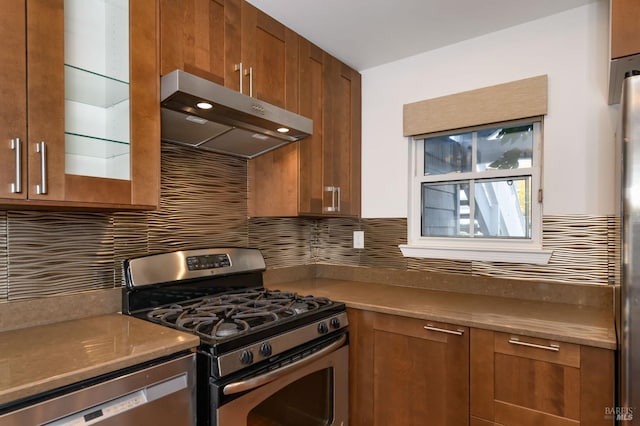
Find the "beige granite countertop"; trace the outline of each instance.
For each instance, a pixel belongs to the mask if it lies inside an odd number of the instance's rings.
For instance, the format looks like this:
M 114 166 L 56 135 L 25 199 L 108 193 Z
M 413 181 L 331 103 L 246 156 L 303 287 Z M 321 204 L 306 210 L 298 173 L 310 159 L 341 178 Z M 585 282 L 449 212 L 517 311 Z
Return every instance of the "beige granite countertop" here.
M 612 312 L 611 308 L 539 301 L 442 291 L 375 283 L 323 278 L 308 278 L 288 282 L 268 283 L 268 288 L 326 297 L 344 302 L 348 307 L 444 322 L 460 325 L 480 328 L 611 349 L 616 348 L 616 339 Z
M 199 344 L 198 336 L 178 331 L 129 316 L 117 314 L 110 314 L 3 332 L 0 335 L 0 405 L 16 400 L 121 369 L 195 347 Z

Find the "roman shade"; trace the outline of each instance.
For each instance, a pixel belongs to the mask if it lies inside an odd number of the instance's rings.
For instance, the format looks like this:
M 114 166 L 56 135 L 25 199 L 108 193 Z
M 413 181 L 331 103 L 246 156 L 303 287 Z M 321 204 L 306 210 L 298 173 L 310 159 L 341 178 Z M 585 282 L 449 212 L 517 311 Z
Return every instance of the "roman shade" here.
M 412 136 L 507 121 L 517 119 L 540 116 L 547 114 L 547 93 L 548 89 L 547 74 L 525 79 L 425 100 L 403 105 L 403 136 Z

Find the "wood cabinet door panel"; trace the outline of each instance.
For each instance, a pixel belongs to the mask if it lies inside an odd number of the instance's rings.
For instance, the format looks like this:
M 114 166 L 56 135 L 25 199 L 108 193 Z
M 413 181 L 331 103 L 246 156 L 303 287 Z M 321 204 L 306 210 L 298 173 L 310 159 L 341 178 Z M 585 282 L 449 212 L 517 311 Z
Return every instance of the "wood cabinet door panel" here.
M 389 315 L 379 314 L 375 316 L 374 333 L 374 425 L 464 425 L 469 423 L 468 352 L 469 347 L 468 334 L 454 335 L 445 332 L 429 331 L 424 329 L 425 321 Z M 448 329 L 452 326 L 438 324 L 439 328 Z
M 234 90 L 240 90 L 241 73 L 236 69 L 236 65 L 240 64 L 242 60 L 241 42 L 242 38 L 242 0 L 224 0 L 225 10 L 224 16 L 225 20 L 224 52 L 225 58 L 224 86 Z
M 27 75 L 28 169 L 28 198 L 40 200 L 64 200 L 65 196 L 64 83 L 64 0 L 27 0 Z M 44 142 L 46 146 L 46 177 L 41 175 L 41 153 L 37 152 L 36 147 L 39 142 Z M 41 184 L 46 178 L 47 194 L 38 194 L 35 186 Z
M 490 420 L 494 420 L 494 333 L 488 330 L 474 329 L 470 330 L 470 411 L 473 416 Z
M 429 341 L 386 332 L 376 331 L 374 341 L 375 348 L 374 369 L 374 391 L 375 409 L 374 413 L 375 425 L 385 426 L 390 424 L 409 425 L 415 425 L 428 419 L 435 425 L 444 424 L 442 416 L 435 414 L 443 412 L 445 402 L 443 389 L 430 389 L 424 378 L 436 376 L 444 370 L 434 365 L 443 360 L 444 351 L 438 345 L 434 345 Z M 423 358 L 422 353 L 430 353 L 429 363 Z M 437 384 L 442 384 L 441 376 Z
M 130 52 L 134 53 L 130 55 L 130 110 L 131 165 L 130 197 L 128 203 L 138 206 L 145 206 L 149 208 L 158 208 L 160 199 L 160 90 L 158 76 L 159 72 L 158 67 L 159 62 L 157 44 L 159 30 L 157 21 L 159 13 L 157 0 L 130 0 Z M 117 192 L 127 184 L 121 182 L 111 182 L 112 191 Z M 110 197 L 110 203 L 120 202 Z
M 176 69 L 180 69 L 224 85 L 225 69 L 225 1 L 207 0 L 161 0 L 160 16 L 161 20 L 160 42 L 161 50 L 161 76 Z
M 611 55 L 612 59 L 619 58 L 640 53 L 640 31 L 638 31 L 638 22 L 640 22 L 640 3 L 636 0 L 611 0 Z
M 569 367 L 558 364 L 496 353 L 494 363 L 495 367 L 494 400 L 499 401 L 553 415 L 576 420 L 580 418 L 580 406 L 578 397 L 580 390 L 580 372 L 578 368 Z M 500 421 L 497 415 L 496 420 Z
M 248 161 L 248 180 L 250 190 L 248 196 L 248 212 L 250 217 L 267 216 L 297 216 L 298 212 L 297 206 L 298 200 L 298 150 L 297 143 L 292 143 Z
M 0 198 L 25 199 L 27 192 L 26 172 L 27 140 L 26 111 L 26 57 L 24 53 L 26 48 L 26 33 L 25 0 L 6 2 L 0 15 L 0 60 L 3 65 L 0 69 L 0 101 L 2 106 L 0 116 L 0 156 L 4 165 L 0 168 Z M 19 168 L 16 165 L 16 151 L 17 147 L 12 149 L 12 139 L 20 138 L 21 147 Z M 11 192 L 11 184 L 17 184 L 20 179 L 22 185 L 21 192 Z
M 346 66 L 336 59 L 327 55 L 326 61 L 326 82 L 325 86 L 324 139 L 323 145 L 325 162 L 323 171 L 324 177 L 324 186 L 340 187 L 338 215 L 357 216 L 360 212 L 360 191 L 361 97 L 361 88 L 360 75 Z M 334 205 L 330 198 L 325 201 L 325 207 Z
M 252 96 L 285 109 L 286 89 L 286 43 L 284 26 L 275 22 L 259 11 L 255 11 L 255 14 L 251 14 L 255 21 L 248 20 L 246 24 L 251 26 L 251 34 L 252 42 L 248 43 L 246 50 L 251 52 L 252 59 L 247 61 L 253 72 L 252 76 L 253 81 Z M 246 15 L 243 15 L 243 25 L 244 21 Z
M 150 209 L 157 208 L 159 201 L 160 171 L 160 124 L 157 37 L 158 39 L 158 19 L 159 13 L 157 0 L 138 0 L 129 2 L 129 52 L 130 138 L 130 161 L 129 165 L 131 173 L 129 180 L 102 178 L 61 173 L 64 180 L 64 198 L 66 202 L 105 207 L 112 205 L 120 209 Z M 61 150 L 64 156 L 64 142 Z
M 581 346 L 581 390 L 580 394 L 581 416 L 582 425 L 611 425 L 611 420 L 607 419 L 608 416 L 604 412 L 606 407 L 613 407 L 614 383 L 614 351 L 600 348 Z
M 557 343 L 558 351 L 545 349 L 551 343 L 546 340 L 476 329 L 471 329 L 470 381 L 471 391 L 471 413 L 474 417 L 506 426 L 530 426 L 611 425 L 611 419 L 606 417 L 606 408 L 613 405 L 613 351 L 561 342 Z M 518 341 L 542 346 L 532 347 L 508 343 L 512 337 L 518 337 Z
M 325 58 L 323 52 L 317 47 L 306 40 L 300 39 L 300 66 L 299 70 L 300 76 L 300 114 L 313 120 L 313 131 L 312 135 L 299 142 L 299 169 L 300 173 L 299 192 L 299 212 L 307 214 L 322 214 L 323 198 L 323 165 L 324 121 L 324 104 Z
M 350 365 L 349 370 L 349 385 L 350 391 L 349 414 L 351 426 L 370 426 L 374 424 L 374 397 L 373 352 L 374 332 L 373 325 L 376 314 L 372 312 L 348 308 L 350 350 L 349 348 Z
M 242 1 L 242 26 L 241 61 L 244 67 L 243 74 L 243 93 L 265 101 L 281 108 L 296 112 L 298 108 L 298 35 L 294 32 L 248 3 Z

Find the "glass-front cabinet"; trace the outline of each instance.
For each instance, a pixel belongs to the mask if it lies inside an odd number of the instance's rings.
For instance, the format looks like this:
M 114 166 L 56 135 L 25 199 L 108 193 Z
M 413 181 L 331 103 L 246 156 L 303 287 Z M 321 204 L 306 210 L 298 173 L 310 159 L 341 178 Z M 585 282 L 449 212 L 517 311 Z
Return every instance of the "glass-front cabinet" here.
M 130 180 L 130 152 L 129 51 L 129 19 L 128 0 L 64 0 L 64 63 L 65 99 L 65 173 L 70 174 Z
M 4 58 L 16 58 L 19 70 L 0 70 L 0 96 L 16 98 L 16 105 L 2 110 L 0 124 L 16 122 L 6 130 L 0 130 L 2 140 L 0 205 L 15 207 L 44 208 L 152 209 L 158 206 L 160 157 L 159 84 L 157 49 L 157 0 L 23 0 L 1 20 L 11 28 L 1 28 L 0 55 Z

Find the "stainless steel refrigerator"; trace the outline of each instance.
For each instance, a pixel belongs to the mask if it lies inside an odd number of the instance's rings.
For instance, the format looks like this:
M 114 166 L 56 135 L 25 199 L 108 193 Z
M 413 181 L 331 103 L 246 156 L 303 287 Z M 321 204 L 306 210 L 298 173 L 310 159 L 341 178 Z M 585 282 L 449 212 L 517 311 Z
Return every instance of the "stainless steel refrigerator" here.
M 640 71 L 633 71 L 628 73 L 623 83 L 621 103 L 621 125 L 618 132 L 618 138 L 621 138 L 622 152 L 623 177 L 621 193 L 622 197 L 622 242 L 621 255 L 622 259 L 621 282 L 617 287 L 616 322 L 618 338 L 617 399 L 614 415 L 621 425 L 640 425 Z

